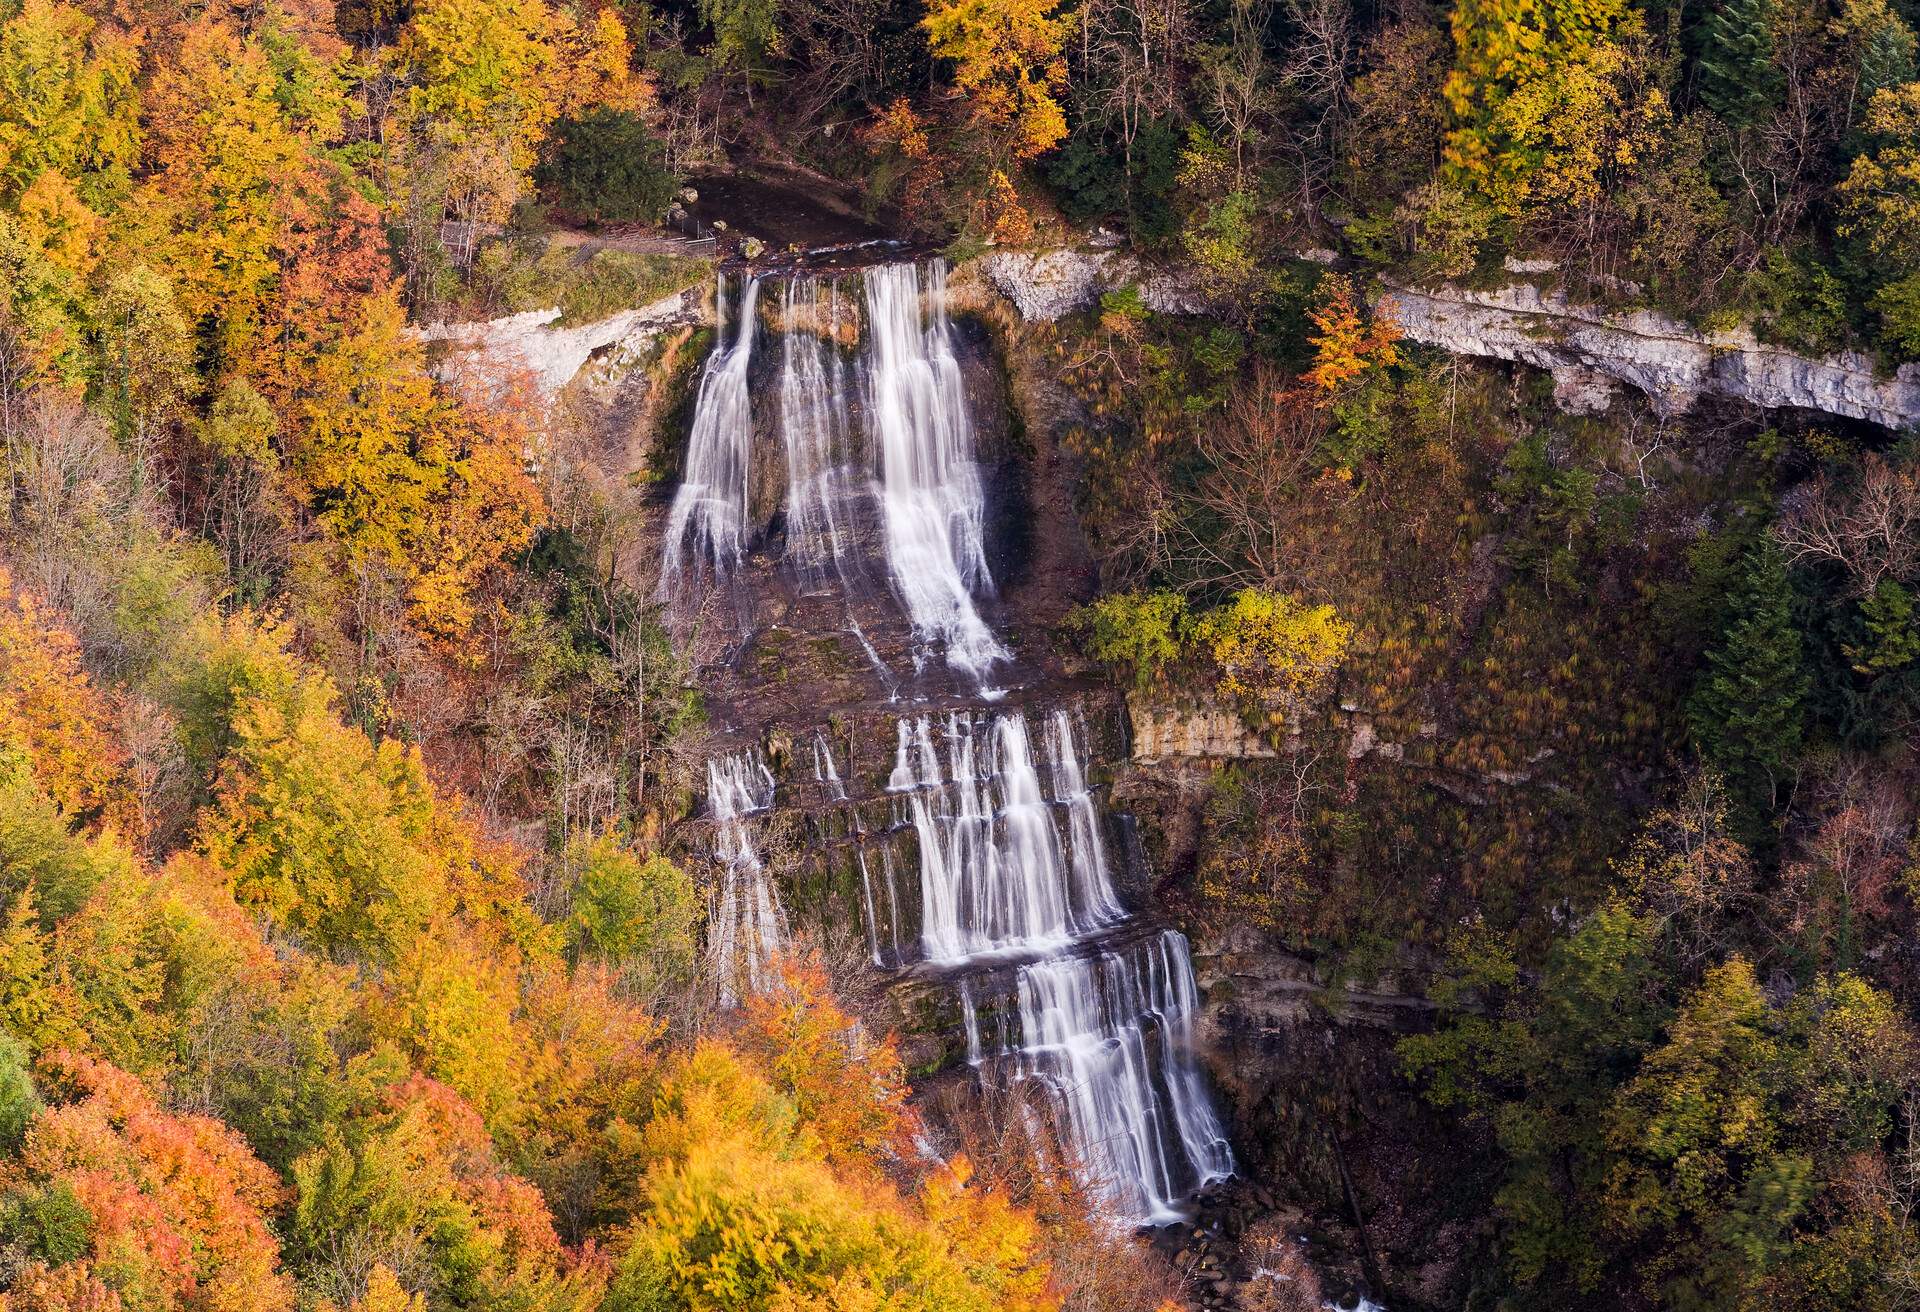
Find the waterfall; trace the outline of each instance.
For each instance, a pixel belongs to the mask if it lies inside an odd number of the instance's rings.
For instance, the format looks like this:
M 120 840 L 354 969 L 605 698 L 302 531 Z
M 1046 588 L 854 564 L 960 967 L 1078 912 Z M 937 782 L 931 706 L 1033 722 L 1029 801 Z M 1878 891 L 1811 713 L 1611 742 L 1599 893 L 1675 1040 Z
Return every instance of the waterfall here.
M 787 281 L 784 297 L 779 409 L 787 468 L 785 561 L 807 589 L 818 591 L 837 580 L 845 582 L 852 555 L 847 520 L 852 490 L 844 464 L 849 424 L 846 368 L 833 344 L 840 320 L 838 285 L 830 284 L 826 305 L 822 306 L 818 281 L 797 277 Z M 804 326 L 798 322 L 802 314 L 812 321 Z
M 1020 711 L 955 710 L 900 718 L 882 802 L 850 756 L 837 762 L 825 733 L 812 736 L 810 796 L 847 813 L 845 826 L 820 835 L 824 847 L 852 847 L 852 860 L 830 865 L 865 919 L 865 950 L 876 969 L 913 971 L 951 987 L 975 1079 L 1023 1084 L 1045 1095 L 1021 1106 L 1050 1118 L 1055 1146 L 1104 1214 L 1116 1222 L 1165 1223 L 1194 1188 L 1232 1172 L 1234 1163 L 1194 1051 L 1197 999 L 1187 941 L 1175 931 L 1138 923 L 1117 894 L 1112 821 L 1088 777 L 1088 745 L 1077 715 L 1061 708 L 1032 719 Z M 722 322 L 699 385 L 682 481 L 665 524 L 660 594 L 672 601 L 683 577 L 736 574 L 761 527 L 750 519 L 753 459 L 785 460 L 783 625 L 804 635 L 850 634 L 865 652 L 890 700 L 902 692 L 862 623 L 885 642 L 907 637 L 916 674 L 938 658 L 988 701 L 1003 695 L 986 682 L 1011 656 L 980 610 L 995 592 L 985 553 L 986 490 L 946 300 L 945 267 L 937 262 L 865 270 L 862 305 L 831 280 L 789 279 L 783 287 L 777 379 L 751 377 L 759 280 L 744 281 L 731 334 L 726 329 L 726 280 L 715 297 Z M 712 759 L 707 780 L 717 884 L 708 927 L 709 960 L 722 1006 L 769 986 L 768 961 L 786 944 L 786 915 L 755 842 L 759 815 L 775 804 L 775 779 L 757 750 Z M 780 430 L 773 451 L 753 450 L 756 407 Z M 865 319 L 857 358 L 842 350 L 842 316 Z M 883 558 L 891 590 L 864 588 Z M 817 602 L 839 593 L 843 610 Z
M 868 424 L 875 450 L 890 577 L 919 643 L 943 645 L 948 665 L 977 683 L 1009 655 L 980 614 L 975 599 L 994 591 L 983 548 L 984 490 L 975 455 L 973 430 L 947 312 L 944 263 L 935 260 L 929 267 L 924 294 L 918 267 L 905 264 L 870 269 L 865 275 L 869 348 L 866 371 Z
M 726 285 L 724 274 L 717 284 L 715 342 L 700 383 L 685 457 L 683 477 L 670 509 L 664 534 L 659 596 L 669 600 L 676 594 L 682 572 L 723 578 L 738 568 L 748 543 L 747 523 L 752 424 L 748 379 L 760 282 L 749 277 L 741 294 L 738 326 L 730 343 L 725 335 Z
M 824 732 L 816 731 L 812 741 L 812 753 L 815 779 L 833 800 L 844 801 L 847 797 L 846 789 L 834 762 L 831 745 Z
M 772 808 L 775 779 L 757 752 L 742 752 L 708 762 L 708 807 L 714 827 L 714 856 L 720 868 L 720 888 L 709 919 L 709 955 L 721 1007 L 732 1007 L 747 993 L 760 991 L 766 986 L 768 961 L 786 944 L 785 920 L 780 900 L 756 848 L 749 817 Z
M 1048 723 L 1055 797 L 1043 793 L 1024 715 L 1013 712 L 991 718 L 950 714 L 944 726 L 947 760 L 943 770 L 929 717 L 899 721 L 895 764 L 887 789 L 903 798 L 920 846 L 924 953 L 929 960 L 951 965 L 984 954 L 1058 947 L 1122 915 L 1063 711 Z M 1066 811 L 1064 831 L 1057 808 Z
M 1231 1151 L 1191 1054 L 1192 1020 L 1197 1004 L 1186 939 L 1169 928 L 1141 943 L 1085 956 L 1061 956 L 1021 967 L 1017 982 L 1021 1044 L 1002 1049 L 1024 1076 L 1041 1079 L 1064 1114 L 1065 1139 L 1077 1157 L 1080 1176 L 1113 1215 L 1152 1224 L 1182 1219 L 1177 1202 L 1196 1185 L 1227 1176 L 1234 1169 Z
M 981 614 L 978 602 L 995 594 L 983 544 L 986 497 L 947 307 L 945 265 L 935 260 L 923 270 L 912 264 L 881 266 L 864 271 L 865 334 L 856 377 L 838 347 L 841 324 L 855 322 L 859 308 L 842 304 L 839 281 L 795 276 L 783 283 L 778 379 L 771 399 L 786 470 L 784 563 L 805 593 L 863 591 L 863 529 L 876 521 L 892 593 L 912 630 L 916 671 L 938 650 L 949 667 L 978 686 L 1010 655 Z M 746 279 L 730 336 L 727 326 L 727 283 L 723 275 L 716 291 L 717 334 L 698 388 L 684 468 L 663 532 L 659 596 L 672 601 L 683 592 L 683 577 L 725 579 L 739 569 L 757 528 L 750 518 L 755 404 L 751 374 L 761 279 Z M 860 396 L 870 477 L 859 476 L 852 397 Z M 849 627 L 893 692 L 893 678 L 856 622 Z
M 930 716 L 899 720 L 894 765 L 886 786 L 919 848 L 924 958 L 953 977 L 970 1067 L 1010 1079 L 1038 1081 L 1055 1108 L 1059 1136 L 1090 1195 L 1115 1220 L 1156 1225 L 1179 1218 L 1179 1201 L 1195 1187 L 1232 1173 L 1233 1158 L 1192 1050 L 1197 999 L 1186 938 L 1170 929 L 1139 936 L 1114 889 L 1104 813 L 1086 780 L 1086 747 L 1069 711 L 1050 712 L 1037 754 L 1024 714 L 949 715 L 938 732 Z M 994 1023 L 990 1037 L 980 1018 L 983 1005 Z M 878 924 L 869 938 L 880 961 Z M 997 976 L 1002 999 L 989 1000 Z

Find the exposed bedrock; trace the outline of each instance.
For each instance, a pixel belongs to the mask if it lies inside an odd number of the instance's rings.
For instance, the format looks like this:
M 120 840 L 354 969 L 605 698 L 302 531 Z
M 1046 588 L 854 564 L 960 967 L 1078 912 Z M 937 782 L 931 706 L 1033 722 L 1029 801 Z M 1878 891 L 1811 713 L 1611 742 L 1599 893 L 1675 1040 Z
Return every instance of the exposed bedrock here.
M 563 326 L 559 307 L 530 311 L 490 320 L 430 324 L 418 331 L 422 340 L 436 347 L 435 372 L 445 379 L 476 379 L 486 384 L 505 386 L 523 381 L 541 401 L 549 401 L 595 361 L 608 382 L 617 379 L 625 365 L 644 358 L 655 339 L 667 330 L 712 317 L 711 288 L 701 286 L 588 323 Z
M 1897 429 L 1920 424 L 1920 365 L 1907 364 L 1891 375 L 1877 375 L 1873 359 L 1853 351 L 1815 358 L 1762 342 L 1747 327 L 1708 333 L 1651 310 L 1613 312 L 1571 301 L 1563 293 L 1521 281 L 1486 291 L 1447 285 L 1417 288 L 1382 282 L 1376 285 L 1376 303 L 1390 308 L 1411 340 L 1455 353 L 1527 364 L 1553 372 L 1556 400 L 1571 412 L 1590 413 L 1608 408 L 1613 384 L 1627 384 L 1645 393 L 1663 414 L 1684 413 L 1704 394 L 1730 396 L 1763 408 L 1799 408 L 1862 420 Z M 1091 306 L 1104 292 L 1135 284 L 1149 308 L 1166 313 L 1204 313 L 1206 302 L 1180 270 L 1156 268 L 1115 250 L 994 252 L 973 265 L 978 277 L 1029 320 L 1052 321 Z
M 1390 308 L 1410 339 L 1455 352 L 1530 364 L 1554 372 L 1557 397 L 1574 410 L 1598 408 L 1591 384 L 1596 373 L 1643 391 L 1664 414 L 1684 413 L 1704 394 L 1726 395 L 1765 408 L 1806 408 L 1901 429 L 1920 421 L 1920 365 L 1907 364 L 1890 377 L 1877 376 L 1871 358 L 1850 351 L 1815 359 L 1760 341 L 1746 328 L 1706 333 L 1652 310 L 1610 313 L 1569 301 L 1563 293 L 1518 283 L 1483 292 L 1450 287 L 1427 290 L 1383 285 L 1377 303 Z

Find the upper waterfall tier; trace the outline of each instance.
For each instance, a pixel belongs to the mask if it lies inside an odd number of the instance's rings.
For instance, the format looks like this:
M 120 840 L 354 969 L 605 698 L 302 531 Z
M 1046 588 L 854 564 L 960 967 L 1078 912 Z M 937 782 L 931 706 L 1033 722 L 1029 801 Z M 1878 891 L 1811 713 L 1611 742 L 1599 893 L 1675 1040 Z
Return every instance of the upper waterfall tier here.
M 719 584 L 728 586 L 744 617 L 751 608 L 736 576 L 750 553 L 779 537 L 781 572 L 800 596 L 843 599 L 845 621 L 892 691 L 908 664 L 918 673 L 932 662 L 951 670 L 973 691 L 983 690 L 994 668 L 1012 658 L 980 608 L 997 592 L 986 549 L 989 506 L 968 387 L 946 303 L 945 268 L 937 261 L 923 269 L 910 264 L 880 266 L 838 279 L 790 278 L 765 298 L 758 278 L 741 287 L 736 326 L 722 325 L 700 381 L 678 488 L 663 531 L 659 596 L 691 615 Z M 890 613 L 908 636 L 893 671 L 874 649 L 853 608 L 883 576 L 892 599 Z M 715 300 L 724 321 L 728 300 L 724 278 Z M 769 334 L 778 341 L 771 352 L 759 346 Z
M 954 351 L 947 307 L 945 263 L 930 263 L 923 297 L 919 269 L 907 264 L 869 270 L 865 282 L 870 323 L 867 369 L 870 409 L 885 516 L 888 564 L 893 585 L 922 641 L 943 643 L 948 664 L 977 680 L 1010 656 L 980 614 L 974 598 L 994 591 L 983 548 L 985 501 L 964 385 Z
M 758 279 L 748 279 L 742 290 L 736 331 L 730 340 L 726 333 L 726 282 L 723 274 L 716 288 L 716 343 L 702 376 L 683 478 L 670 510 L 663 540 L 660 595 L 671 598 L 682 586 L 681 574 L 708 570 L 722 578 L 739 567 L 747 546 L 748 489 L 752 428 L 748 373 L 757 321 Z
M 781 367 L 778 388 L 779 412 L 786 462 L 786 562 L 809 589 L 852 584 L 851 572 L 859 567 L 854 525 L 864 480 L 856 472 L 849 424 L 849 366 L 835 347 L 844 320 L 838 283 L 828 283 L 824 298 L 818 281 L 796 277 L 787 282 L 784 295 Z M 810 316 L 815 331 L 795 331 L 793 325 Z M 845 307 L 845 325 L 853 327 L 852 307 Z

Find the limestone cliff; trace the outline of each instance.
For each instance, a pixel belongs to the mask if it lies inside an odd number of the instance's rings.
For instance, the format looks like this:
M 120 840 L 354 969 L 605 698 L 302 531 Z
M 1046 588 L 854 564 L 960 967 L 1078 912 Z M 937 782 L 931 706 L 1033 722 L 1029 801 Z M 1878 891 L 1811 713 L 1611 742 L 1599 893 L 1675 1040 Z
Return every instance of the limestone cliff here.
M 541 400 L 549 400 L 577 377 L 596 355 L 602 355 L 604 374 L 615 378 L 625 365 L 643 358 L 653 339 L 666 329 L 697 320 L 710 312 L 708 289 L 698 288 L 673 294 L 651 304 L 588 323 L 562 326 L 560 308 L 529 311 L 492 320 L 431 324 L 420 330 L 422 340 L 445 345 L 434 367 L 442 377 L 476 377 L 498 384 L 524 378 Z
M 1920 423 L 1920 365 L 1907 364 L 1891 377 L 1877 377 L 1871 359 L 1851 351 L 1815 359 L 1760 342 L 1748 328 L 1707 333 L 1653 311 L 1610 313 L 1568 301 L 1564 294 L 1517 282 L 1488 292 L 1446 287 L 1426 290 L 1384 285 L 1377 303 L 1390 308 L 1410 339 L 1458 353 L 1522 362 L 1555 372 L 1557 394 L 1577 408 L 1600 408 L 1603 398 L 1591 388 L 1595 373 L 1631 385 L 1648 395 L 1664 414 L 1684 412 L 1704 393 L 1731 396 L 1764 408 L 1795 407 L 1865 420 L 1897 429 Z
M 1870 358 L 1852 351 L 1816 358 L 1762 342 L 1747 328 L 1708 333 L 1651 310 L 1612 312 L 1571 301 L 1562 293 L 1519 281 L 1490 291 L 1449 286 L 1421 289 L 1384 283 L 1377 286 L 1377 303 L 1390 307 L 1411 340 L 1453 352 L 1522 363 L 1553 371 L 1558 401 L 1569 410 L 1591 413 L 1608 407 L 1615 383 L 1631 384 L 1668 415 L 1686 411 L 1704 394 L 1731 396 L 1764 408 L 1803 408 L 1867 421 L 1898 429 L 1920 424 L 1920 365 L 1908 364 L 1891 376 L 1878 376 Z M 1118 250 L 1056 250 L 1041 252 L 994 252 L 976 262 L 978 275 L 1028 320 L 1052 321 L 1092 305 L 1102 293 L 1132 283 L 1150 308 L 1163 313 L 1201 313 L 1207 305 L 1190 278 L 1173 269 L 1156 268 Z

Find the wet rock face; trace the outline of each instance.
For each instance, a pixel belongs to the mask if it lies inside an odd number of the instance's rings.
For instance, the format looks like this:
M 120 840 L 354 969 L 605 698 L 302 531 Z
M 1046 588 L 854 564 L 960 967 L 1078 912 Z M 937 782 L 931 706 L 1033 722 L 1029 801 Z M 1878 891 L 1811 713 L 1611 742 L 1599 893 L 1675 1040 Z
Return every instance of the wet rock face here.
M 1394 1309 L 1458 1308 L 1466 1304 L 1479 1242 L 1471 1224 L 1459 1222 L 1460 1198 L 1490 1187 L 1486 1175 L 1499 1157 L 1488 1143 L 1461 1142 L 1459 1125 L 1424 1102 L 1418 1089 L 1401 1075 L 1395 1044 L 1402 1035 L 1424 1025 L 1428 1012 L 1423 979 L 1408 975 L 1355 985 L 1324 961 L 1275 949 L 1233 929 L 1195 943 L 1195 968 L 1206 1002 L 1215 1082 L 1235 1121 L 1246 1180 L 1224 1192 L 1220 1210 L 1242 1217 L 1248 1230 L 1237 1245 L 1213 1244 L 1217 1266 L 1245 1299 L 1253 1273 L 1274 1266 L 1262 1233 L 1283 1229 L 1317 1272 L 1325 1300 L 1352 1307 L 1360 1297 Z
M 1920 365 L 1907 364 L 1891 377 L 1876 377 L 1873 360 L 1852 351 L 1815 359 L 1763 343 L 1746 328 L 1707 334 L 1651 310 L 1614 314 L 1570 302 L 1563 294 L 1520 283 L 1493 290 L 1384 288 L 1376 303 L 1392 312 L 1410 339 L 1451 351 L 1524 363 L 1555 371 L 1556 396 L 1576 411 L 1604 408 L 1604 393 L 1595 387 L 1595 375 L 1625 383 L 1645 393 L 1664 414 L 1688 411 L 1702 394 L 1726 395 L 1766 408 L 1804 408 L 1900 428 L 1920 422 Z

